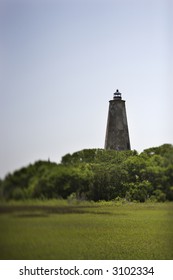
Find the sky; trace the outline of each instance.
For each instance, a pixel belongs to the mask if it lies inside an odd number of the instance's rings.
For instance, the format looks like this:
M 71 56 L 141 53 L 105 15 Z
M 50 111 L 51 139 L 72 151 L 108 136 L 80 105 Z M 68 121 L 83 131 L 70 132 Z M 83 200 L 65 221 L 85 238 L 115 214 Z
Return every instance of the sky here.
M 173 144 L 173 87 L 172 83 L 173 71 L 173 0 L 167 0 L 6 0 L 0 0 L 0 179 L 15 170 L 39 160 L 48 160 L 59 163 L 63 155 L 84 149 L 104 147 L 109 102 L 113 97 L 113 93 L 118 89 L 122 93 L 122 97 L 126 102 L 126 110 L 128 121 L 131 148 L 141 152 L 147 148 L 161 145 L 165 143 Z

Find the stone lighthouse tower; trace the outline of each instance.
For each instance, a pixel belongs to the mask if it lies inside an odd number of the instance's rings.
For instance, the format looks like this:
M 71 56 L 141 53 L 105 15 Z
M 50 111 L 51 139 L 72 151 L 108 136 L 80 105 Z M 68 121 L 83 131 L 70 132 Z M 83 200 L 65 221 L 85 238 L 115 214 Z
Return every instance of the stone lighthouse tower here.
M 113 100 L 109 100 L 109 110 L 108 115 L 107 126 L 105 142 L 105 149 L 120 150 L 130 150 L 130 142 L 128 128 L 127 118 L 126 113 L 125 102 L 126 101 L 122 100 L 121 93 L 117 90 L 114 94 Z

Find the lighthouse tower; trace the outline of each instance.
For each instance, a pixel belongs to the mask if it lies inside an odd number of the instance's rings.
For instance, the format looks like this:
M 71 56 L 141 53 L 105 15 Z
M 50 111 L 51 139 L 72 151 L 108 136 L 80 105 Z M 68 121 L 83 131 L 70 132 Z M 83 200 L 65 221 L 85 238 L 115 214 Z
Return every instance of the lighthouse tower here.
M 126 101 L 122 100 L 121 94 L 117 89 L 112 100 L 109 101 L 109 110 L 108 114 L 107 127 L 105 141 L 105 149 L 108 150 L 108 149 L 115 150 L 130 150 L 130 142 L 128 128 L 127 118 L 126 113 L 125 102 Z

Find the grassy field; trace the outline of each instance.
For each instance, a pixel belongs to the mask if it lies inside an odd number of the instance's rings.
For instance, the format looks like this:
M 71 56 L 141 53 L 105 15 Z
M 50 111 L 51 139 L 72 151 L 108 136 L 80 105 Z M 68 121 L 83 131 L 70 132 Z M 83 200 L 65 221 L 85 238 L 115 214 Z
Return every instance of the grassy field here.
M 0 210 L 0 259 L 63 259 L 79 259 L 83 260 L 92 259 L 119 259 L 154 259 L 173 259 L 173 203 L 133 203 L 129 204 L 113 203 L 91 203 L 69 204 L 65 201 L 55 201 L 35 202 L 1 203 Z

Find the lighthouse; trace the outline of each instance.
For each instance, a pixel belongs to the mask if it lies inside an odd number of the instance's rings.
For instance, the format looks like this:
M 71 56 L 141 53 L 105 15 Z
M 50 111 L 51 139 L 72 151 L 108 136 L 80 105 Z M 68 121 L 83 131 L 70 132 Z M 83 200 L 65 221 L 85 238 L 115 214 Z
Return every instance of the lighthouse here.
M 118 89 L 114 94 L 113 98 L 114 99 L 109 101 L 109 109 L 108 114 L 107 125 L 105 141 L 105 149 L 108 150 L 130 150 L 130 141 L 128 127 L 126 111 L 125 102 L 126 101 L 122 100 L 122 95 L 119 91 Z

